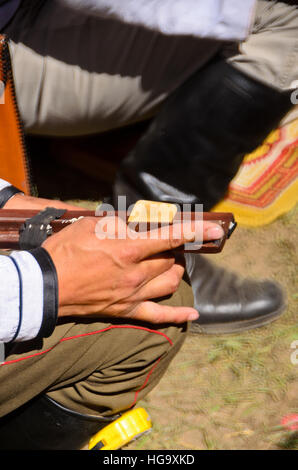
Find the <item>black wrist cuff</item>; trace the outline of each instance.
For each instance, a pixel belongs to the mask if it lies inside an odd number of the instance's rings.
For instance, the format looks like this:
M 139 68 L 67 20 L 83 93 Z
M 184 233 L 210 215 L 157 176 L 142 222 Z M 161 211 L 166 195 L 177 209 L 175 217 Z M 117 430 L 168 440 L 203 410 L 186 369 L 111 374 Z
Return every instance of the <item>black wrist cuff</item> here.
M 56 269 L 51 257 L 45 249 L 40 247 L 28 251 L 32 254 L 39 264 L 43 275 L 44 308 L 43 309 L 43 318 L 40 330 L 37 336 L 39 338 L 47 338 L 52 334 L 56 326 L 58 313 L 58 281 Z
M 16 194 L 18 193 L 22 193 L 22 191 L 15 187 L 11 185 L 6 187 L 0 191 L 0 208 L 3 208 L 7 201 Z

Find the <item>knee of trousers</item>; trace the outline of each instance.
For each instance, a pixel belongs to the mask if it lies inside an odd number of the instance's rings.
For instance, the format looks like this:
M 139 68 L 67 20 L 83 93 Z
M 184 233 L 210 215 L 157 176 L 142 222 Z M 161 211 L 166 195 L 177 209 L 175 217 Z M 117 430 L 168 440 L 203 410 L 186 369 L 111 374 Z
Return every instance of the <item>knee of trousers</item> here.
M 159 382 L 166 373 L 170 364 L 181 348 L 187 336 L 189 324 L 177 324 L 155 325 L 147 323 L 138 323 L 128 324 L 120 321 L 108 327 L 108 331 L 103 333 L 88 351 L 89 361 L 93 362 L 93 369 L 87 377 L 70 384 L 66 382 L 64 386 L 52 387 L 48 393 L 51 398 L 70 409 L 83 413 L 109 416 L 132 407 L 141 399 L 145 397 Z M 183 279 L 177 292 L 168 298 L 159 301 L 159 303 L 174 306 L 193 306 L 193 293 L 189 282 Z M 100 358 L 95 366 L 95 357 Z
M 133 406 L 155 387 L 167 370 L 168 366 L 183 344 L 188 330 L 188 324 L 174 325 L 156 325 L 141 323 L 127 323 L 119 321 L 112 324 L 108 323 L 74 324 L 65 335 L 49 347 L 50 342 L 38 349 L 26 350 L 16 350 L 6 358 L 1 367 L 0 374 L 1 381 L 4 385 L 0 392 L 0 416 L 4 416 L 45 392 L 58 403 L 71 410 L 86 414 L 98 416 L 109 416 Z M 56 336 L 62 328 L 57 327 Z
M 86 377 L 81 380 L 76 380 L 61 387 L 61 383 L 54 386 L 47 392 L 48 396 L 67 408 L 84 414 L 102 416 L 110 416 L 133 407 L 151 391 L 155 388 L 166 373 L 169 366 L 181 348 L 187 335 L 188 327 L 186 323 L 178 325 L 171 324 L 155 326 L 151 324 L 140 323 L 128 324 L 119 322 L 119 324 L 113 324 L 106 335 L 102 335 L 89 351 L 88 354 L 93 357 L 105 355 L 104 360 L 99 360 L 100 364 Z
M 60 323 L 56 328 L 52 336 L 42 341 L 32 341 L 28 343 L 16 343 L 9 352 L 0 368 L 0 380 L 3 385 L 0 391 L 0 416 L 4 416 L 45 391 L 60 404 L 75 411 L 98 415 L 113 413 L 117 410 L 127 408 L 132 405 L 156 385 L 179 350 L 187 334 L 187 325 L 157 325 L 123 321 L 89 320 L 77 322 L 68 321 Z M 193 297 L 191 287 L 183 281 L 177 292 L 168 299 L 164 299 L 160 302 L 175 306 L 193 306 Z
M 275 2 L 266 0 L 258 0 L 256 6 L 255 23 L 252 30 L 252 34 L 248 36 L 247 40 L 240 44 L 239 53 L 229 58 L 229 62 L 244 73 L 280 91 L 294 89 L 297 87 L 298 62 L 298 11 L 297 2 L 289 0 Z

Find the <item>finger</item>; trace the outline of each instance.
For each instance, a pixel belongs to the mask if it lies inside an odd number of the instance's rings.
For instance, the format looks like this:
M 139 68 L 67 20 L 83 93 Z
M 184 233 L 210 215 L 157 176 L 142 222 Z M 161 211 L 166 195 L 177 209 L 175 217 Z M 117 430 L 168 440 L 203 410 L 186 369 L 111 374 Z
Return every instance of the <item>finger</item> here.
M 150 281 L 147 284 L 140 288 L 137 294 L 137 299 L 140 301 L 144 301 L 150 299 L 154 299 L 163 297 L 174 294 L 178 289 L 184 273 L 184 267 L 175 263 L 168 271 L 161 274 Z
M 202 229 L 203 237 L 203 241 L 214 240 L 221 239 L 224 235 L 224 231 L 222 227 L 216 223 L 208 222 L 209 221 L 204 221 L 202 225 L 203 225 L 203 231 Z
M 134 248 L 141 258 L 144 259 L 155 254 L 175 249 L 184 244 L 194 241 L 198 241 L 219 239 L 224 236 L 224 231 L 218 224 L 206 221 L 192 221 L 183 223 L 177 223 L 171 226 L 167 226 L 147 232 L 139 234 L 137 238 L 134 241 Z
M 194 309 L 189 307 L 176 307 L 161 305 L 151 301 L 146 301 L 138 305 L 133 313 L 133 318 L 139 320 L 157 324 L 166 323 L 183 323 L 187 321 L 192 321 L 197 320 L 199 316 L 198 312 Z
M 138 233 L 134 232 L 135 239 L 133 242 L 133 244 L 135 251 L 138 255 L 137 261 L 144 260 L 151 257 L 174 249 L 185 243 L 185 240 L 177 230 L 175 234 L 172 226 L 167 226 L 147 232 Z
M 148 283 L 152 280 L 157 278 L 161 275 L 168 272 L 175 264 L 175 258 L 170 251 L 166 253 L 159 254 L 142 261 L 141 261 L 135 265 L 136 267 L 135 269 L 143 276 L 143 280 L 142 285 L 144 285 Z
M 124 287 L 133 288 L 134 294 L 137 294 L 137 299 L 140 300 L 149 299 L 144 295 L 139 294 L 140 290 L 145 286 L 149 284 L 155 279 L 159 279 L 161 275 L 167 273 L 173 266 L 175 262 L 175 257 L 164 257 L 166 258 L 154 259 L 146 260 L 128 267 L 123 275 L 123 283 Z M 144 292 L 149 292 L 149 289 Z
M 221 238 L 224 234 L 223 230 L 218 224 L 207 221 L 187 221 L 182 223 L 178 222 L 173 225 L 168 225 L 146 232 L 135 232 L 128 227 L 122 219 L 113 217 L 106 217 L 96 223 L 95 231 L 98 239 L 119 239 L 125 242 L 126 250 L 131 255 L 133 254 L 134 261 L 137 262 L 157 254 L 172 250 L 182 245 L 193 241 L 212 240 Z
M 177 236 L 176 231 L 179 235 L 179 230 L 182 230 L 181 236 L 188 242 L 194 241 L 199 242 L 218 239 L 222 238 L 224 235 L 224 231 L 222 227 L 218 224 L 214 222 L 198 220 L 194 221 L 185 220 L 182 224 L 174 224 L 174 228 L 175 236 Z

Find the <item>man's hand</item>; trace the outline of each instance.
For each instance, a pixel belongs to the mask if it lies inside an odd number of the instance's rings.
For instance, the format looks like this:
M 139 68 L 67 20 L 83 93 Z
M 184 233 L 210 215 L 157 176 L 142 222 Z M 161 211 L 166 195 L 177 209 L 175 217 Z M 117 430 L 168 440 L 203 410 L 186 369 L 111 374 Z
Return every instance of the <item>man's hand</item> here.
M 67 227 L 58 233 L 48 238 L 42 245 L 49 253 L 56 267 L 59 287 L 59 311 L 58 316 L 81 316 L 129 318 L 156 323 L 172 322 L 179 323 L 199 318 L 195 309 L 186 307 L 173 307 L 158 304 L 152 300 L 174 293 L 177 289 L 184 273 L 184 266 L 177 262 L 172 250 L 185 243 L 191 241 L 182 235 L 177 239 L 177 230 L 174 237 L 171 231 L 167 238 L 162 238 L 160 229 L 156 234 L 155 239 L 142 237 L 134 240 L 128 237 L 124 239 L 98 239 L 96 235 L 97 218 L 86 217 Z M 203 222 L 203 240 L 221 238 L 223 234 L 222 229 L 215 224 L 208 222 Z M 123 223 L 116 217 L 119 224 Z

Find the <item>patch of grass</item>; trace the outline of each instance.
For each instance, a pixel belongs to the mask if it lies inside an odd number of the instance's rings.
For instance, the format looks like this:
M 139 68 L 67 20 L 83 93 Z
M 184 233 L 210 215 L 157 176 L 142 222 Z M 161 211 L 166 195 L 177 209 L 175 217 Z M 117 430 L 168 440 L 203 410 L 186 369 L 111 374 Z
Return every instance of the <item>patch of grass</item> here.
M 286 450 L 298 450 L 298 432 L 294 432 L 290 433 L 287 433 L 285 437 L 284 435 L 278 443 L 277 441 L 277 447 Z

